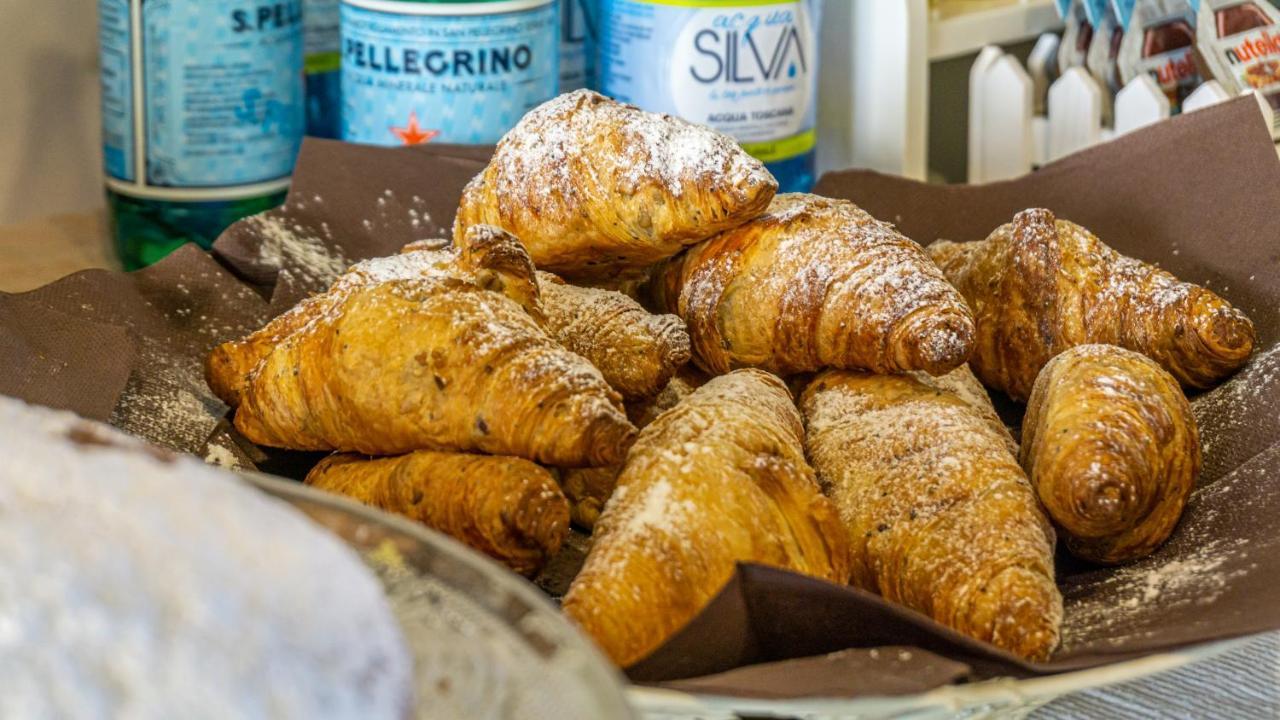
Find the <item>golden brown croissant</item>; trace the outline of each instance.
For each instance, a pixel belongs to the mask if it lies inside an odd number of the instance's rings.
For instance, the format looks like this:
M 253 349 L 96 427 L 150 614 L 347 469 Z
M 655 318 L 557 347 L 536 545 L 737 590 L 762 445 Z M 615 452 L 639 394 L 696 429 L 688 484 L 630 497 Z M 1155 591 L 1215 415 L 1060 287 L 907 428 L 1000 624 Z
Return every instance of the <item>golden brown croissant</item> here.
M 238 406 L 251 373 L 273 347 L 326 311 L 331 304 L 331 299 L 326 293 L 307 298 L 289 310 L 268 322 L 265 326 L 243 338 L 222 343 L 214 348 L 205 360 L 205 382 L 213 393 L 231 408 Z
M 572 520 L 584 529 L 591 530 L 604 506 L 614 490 L 621 465 L 612 465 L 603 467 L 568 469 L 560 473 L 564 491 L 570 502 Z M 637 428 L 642 429 L 667 410 L 673 407 L 707 381 L 706 377 L 688 365 L 680 369 L 658 395 L 627 404 L 627 416 Z
M 559 96 L 528 113 L 499 143 L 490 165 L 465 188 L 454 228 L 458 237 L 474 224 L 497 225 L 521 238 L 538 268 L 570 278 L 609 278 L 621 271 L 639 270 L 721 230 L 735 226 L 765 210 L 778 185 L 764 167 L 726 136 L 675 117 L 645 112 L 584 89 Z
M 595 368 L 551 339 L 522 307 L 504 295 L 452 277 L 432 277 L 364 285 L 344 294 L 326 313 L 273 348 L 251 375 L 234 423 L 247 439 L 263 445 L 311 450 L 336 449 L 375 455 L 394 455 L 421 449 L 477 451 L 522 457 L 557 466 L 597 466 L 620 462 L 636 432 L 621 410 L 620 399 Z
M 932 257 L 971 304 L 977 322 L 978 338 L 971 365 L 982 382 L 1025 401 L 1041 368 L 1051 358 L 1071 346 L 1090 343 L 1114 344 L 1149 356 L 1186 385 L 1206 388 L 1241 366 L 1250 355 L 1255 339 L 1253 325 L 1243 313 L 1209 290 L 1179 281 L 1167 272 L 1113 251 L 1087 230 L 1069 221 L 1057 220 L 1049 210 L 1033 209 L 1016 214 L 1012 222 L 996 229 L 986 240 L 968 243 L 936 242 L 928 248 Z
M 621 469 L 619 464 L 601 467 L 567 469 L 560 474 L 563 491 L 570 504 L 570 517 L 576 525 L 588 531 L 593 529 L 605 505 L 614 492 L 618 475 Z
M 584 357 L 599 369 L 607 382 L 628 401 L 656 395 L 690 358 L 689 338 L 683 322 L 675 315 L 651 315 L 632 299 L 621 293 L 609 290 L 572 286 L 551 273 L 538 272 L 538 278 L 547 331 L 568 349 Z
M 1067 547 L 1075 555 L 1094 562 L 1118 563 L 1143 557 L 1155 550 L 1172 532 L 1193 489 L 1201 458 L 1197 427 L 1189 405 L 1177 381 L 1147 356 L 1110 345 L 1081 345 L 1065 351 L 1046 363 L 1034 385 L 1023 426 L 1022 463 L 1046 510 L 1064 534 Z
M 919 246 L 849 202 L 804 194 L 778 195 L 766 214 L 689 249 L 656 272 L 653 288 L 657 304 L 687 321 L 696 359 L 712 374 L 754 365 L 783 375 L 829 367 L 869 369 L 881 373 L 917 370 L 942 374 L 964 362 L 971 350 L 974 328 L 969 308 Z
M 628 666 L 652 651 L 697 613 L 732 576 L 737 562 L 754 562 L 786 568 L 836 582 L 848 580 L 848 540 L 829 500 L 821 495 L 803 453 L 801 420 L 783 383 L 763 371 L 743 370 L 713 379 L 643 430 L 619 477 L 617 489 L 597 523 L 593 543 L 584 566 L 564 599 L 563 608 L 619 666 Z
M 963 366 L 937 379 L 924 374 L 880 375 L 846 371 L 823 371 L 803 393 L 801 405 L 806 420 L 808 455 L 848 529 L 853 545 L 852 583 L 917 610 L 961 632 L 1033 660 L 1045 660 L 1058 643 L 1063 607 L 1054 579 L 1053 532 L 1011 451 L 1007 434 L 988 407 L 975 407 L 974 401 L 988 404 L 970 371 Z
M 350 497 L 362 503 L 404 516 L 450 536 L 502 562 L 515 571 L 532 577 L 560 548 L 568 533 L 569 506 L 551 472 L 520 458 L 422 451 L 400 456 L 373 459 L 351 454 L 335 454 L 324 459 L 307 475 L 306 484 Z
M 541 307 L 532 264 L 519 240 L 497 228 L 481 225 L 470 228 L 455 249 L 450 249 L 447 241 L 419 241 L 406 246 L 400 255 L 363 261 L 354 265 L 338 278 L 327 292 L 308 298 L 244 338 L 227 342 L 215 347 L 206 360 L 205 370 L 207 384 L 216 395 L 234 409 L 238 405 L 249 376 L 271 349 L 292 334 L 326 313 L 346 294 L 357 288 L 392 280 L 431 277 L 455 277 L 507 295 L 519 303 L 534 317 L 541 319 Z

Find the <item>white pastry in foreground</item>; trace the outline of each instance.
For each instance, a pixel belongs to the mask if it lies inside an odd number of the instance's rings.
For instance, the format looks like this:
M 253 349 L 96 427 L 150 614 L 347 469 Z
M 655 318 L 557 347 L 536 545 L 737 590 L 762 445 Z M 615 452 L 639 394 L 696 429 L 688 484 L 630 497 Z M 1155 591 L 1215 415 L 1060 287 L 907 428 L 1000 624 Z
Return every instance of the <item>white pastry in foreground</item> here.
M 407 718 L 412 706 L 411 659 L 378 582 L 350 550 L 299 513 L 193 458 L 164 456 L 101 425 L 0 397 L 0 602 L 0 718 Z

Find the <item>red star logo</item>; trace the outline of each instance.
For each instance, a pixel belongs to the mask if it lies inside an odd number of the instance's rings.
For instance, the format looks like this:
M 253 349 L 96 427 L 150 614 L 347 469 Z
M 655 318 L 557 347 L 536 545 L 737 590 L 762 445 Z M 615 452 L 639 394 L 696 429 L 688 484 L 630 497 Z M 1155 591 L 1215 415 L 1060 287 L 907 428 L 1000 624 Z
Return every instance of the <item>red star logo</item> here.
M 416 112 L 411 112 L 406 127 L 391 127 L 390 131 L 406 146 L 427 143 L 442 133 L 440 130 L 424 129 L 420 127 Z

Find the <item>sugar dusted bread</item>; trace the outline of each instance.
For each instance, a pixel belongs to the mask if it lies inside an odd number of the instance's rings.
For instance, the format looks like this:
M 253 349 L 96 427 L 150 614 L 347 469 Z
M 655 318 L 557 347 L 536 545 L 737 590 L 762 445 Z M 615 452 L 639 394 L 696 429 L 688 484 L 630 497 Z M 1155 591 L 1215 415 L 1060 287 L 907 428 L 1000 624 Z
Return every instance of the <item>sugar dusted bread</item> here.
M 784 375 L 833 367 L 886 373 L 919 370 L 940 375 L 964 363 L 973 347 L 974 326 L 969 307 L 918 245 L 852 203 L 803 193 L 777 195 L 766 213 L 695 246 L 664 264 L 656 273 L 652 284 L 657 306 L 686 320 L 697 362 L 709 372 L 722 373 L 741 367 L 758 367 Z
M 395 457 L 371 458 L 353 454 L 335 454 L 324 459 L 307 474 L 307 484 L 416 521 L 456 539 L 496 559 L 519 574 L 534 576 L 561 547 L 569 530 L 569 504 L 551 472 L 531 462 L 519 458 L 474 454 L 419 451 Z
M 967 366 L 936 378 L 922 373 L 887 375 L 831 370 L 816 375 L 802 395 L 807 452 L 824 487 L 837 506 L 853 545 L 853 583 L 925 614 L 958 631 L 1033 660 L 1046 660 L 1058 644 L 1064 606 L 1054 576 L 1054 533 L 1012 451 L 1012 440 Z
M 0 552 L 0 613 L 5 619 L 5 650 L 0 653 L 0 716 L 31 720 L 85 717 L 181 717 L 376 718 L 404 720 L 413 709 L 412 660 L 378 581 L 340 541 L 288 507 L 191 458 L 167 456 L 100 425 L 0 397 L 0 450 L 6 459 L 0 466 Z
M 606 381 L 628 401 L 645 399 L 658 394 L 691 356 L 689 338 L 683 321 L 672 314 L 655 315 L 648 312 L 635 300 L 617 291 L 571 285 L 551 273 L 538 272 L 539 285 L 548 332 L 568 349 L 584 357 L 600 370 Z
M 1119 254 L 1084 227 L 1057 217 L 1047 209 L 1023 210 L 983 241 L 963 243 L 937 241 L 927 250 L 972 307 L 977 325 L 977 343 L 970 365 L 985 385 L 1003 390 L 1016 400 L 1025 401 L 1041 368 L 1055 355 L 1075 345 L 1099 343 L 1116 345 L 1149 356 L 1186 386 L 1200 388 L 1212 386 L 1247 362 L 1257 337 L 1248 316 L 1208 289 L 1182 281 L 1155 266 Z
M 694 616 L 730 578 L 737 562 L 754 562 L 785 568 L 839 583 L 847 581 L 849 571 L 848 540 L 829 500 L 821 493 L 803 453 L 801 420 L 786 388 L 775 376 L 750 368 L 714 378 L 654 420 L 642 432 L 619 477 L 616 490 L 595 527 L 593 543 L 584 566 L 564 599 L 563 608 L 620 667 L 642 659 Z
M 1022 463 L 1047 512 L 1062 532 L 1067 548 L 1077 556 L 1098 563 L 1114 564 L 1135 560 L 1151 553 L 1172 534 L 1195 484 L 1202 458 L 1198 430 L 1191 408 L 1177 381 L 1154 361 L 1141 354 L 1110 345 L 1080 345 L 1062 352 L 1045 365 L 1034 384 L 1023 425 Z
M 348 451 L 374 455 L 397 455 L 417 450 L 476 451 L 521 457 L 557 466 L 603 465 L 620 461 L 636 432 L 624 415 L 620 398 L 587 360 L 571 352 L 547 334 L 534 269 L 518 240 L 493 226 L 473 226 L 452 250 L 408 246 L 402 254 L 358 263 L 340 277 L 328 291 L 306 301 L 250 336 L 215 348 L 207 366 L 210 385 L 235 396 L 237 429 L 256 444 L 295 449 Z
M 526 246 L 536 266 L 569 279 L 611 278 L 620 273 L 637 272 L 693 243 L 741 223 L 765 210 L 778 185 L 765 168 L 726 136 L 678 118 L 650 113 L 584 89 L 559 96 L 531 111 L 500 142 L 488 167 L 465 188 L 455 223 L 455 237 L 461 237 L 472 224 L 492 224 L 515 234 Z

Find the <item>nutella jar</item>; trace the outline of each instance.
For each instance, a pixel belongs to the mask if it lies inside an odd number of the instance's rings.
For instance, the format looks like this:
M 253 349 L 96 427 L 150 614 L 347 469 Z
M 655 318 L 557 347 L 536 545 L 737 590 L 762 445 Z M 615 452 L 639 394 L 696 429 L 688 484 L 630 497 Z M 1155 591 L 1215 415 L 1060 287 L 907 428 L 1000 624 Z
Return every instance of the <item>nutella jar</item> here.
M 1121 43 L 1118 59 L 1121 81 L 1126 84 L 1139 74 L 1148 73 L 1169 99 L 1171 109 L 1174 114 L 1179 112 L 1183 101 L 1202 82 L 1193 56 L 1195 47 L 1195 12 L 1188 0 L 1140 0 L 1133 6 L 1133 13 Z
M 1257 90 L 1274 109 L 1280 109 L 1280 11 L 1264 0 L 1202 0 L 1198 21 L 1198 46 L 1211 72 L 1229 93 L 1238 94 L 1247 90 Z

